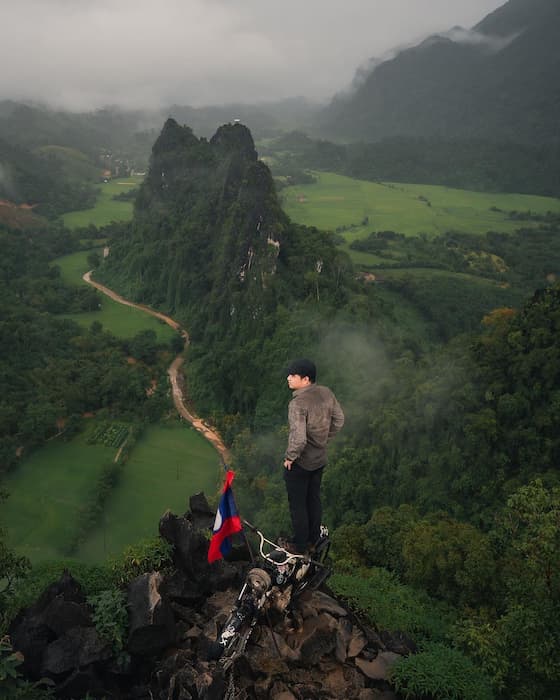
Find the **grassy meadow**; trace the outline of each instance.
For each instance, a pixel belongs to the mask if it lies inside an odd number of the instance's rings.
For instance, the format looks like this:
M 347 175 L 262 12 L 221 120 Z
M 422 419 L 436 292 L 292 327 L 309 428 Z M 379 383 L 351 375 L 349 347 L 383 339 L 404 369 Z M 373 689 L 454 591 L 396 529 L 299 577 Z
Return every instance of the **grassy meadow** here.
M 94 207 L 90 209 L 65 213 L 62 218 L 65 226 L 72 229 L 86 227 L 92 224 L 98 227 L 109 224 L 114 221 L 126 221 L 132 219 L 133 205 L 132 201 L 120 201 L 112 199 L 115 195 L 138 186 L 143 181 L 140 176 L 116 178 L 98 186 L 98 198 Z
M 90 562 L 104 560 L 107 556 L 120 553 L 126 546 L 144 538 L 157 535 L 160 516 L 168 509 L 179 515 L 187 510 L 189 496 L 203 490 L 208 497 L 213 497 L 218 491 L 222 467 L 217 453 L 203 437 L 191 427 L 183 423 L 174 422 L 168 425 L 149 426 L 134 449 L 128 461 L 124 466 L 119 483 L 114 490 L 105 510 L 102 523 L 91 535 L 77 553 L 79 559 Z
M 375 183 L 324 172 L 316 173 L 317 182 L 313 184 L 292 186 L 282 190 L 284 209 L 294 221 L 327 230 L 341 229 L 347 245 L 359 238 L 365 238 L 371 231 L 391 230 L 411 236 L 421 233 L 434 236 L 450 231 L 484 234 L 488 231 L 512 232 L 520 227 L 520 222 L 508 218 L 509 211 L 530 211 L 536 214 L 544 214 L 548 211 L 560 213 L 560 199 L 518 194 L 493 194 L 454 189 L 440 186 L 394 183 Z M 376 264 L 375 256 L 350 250 L 355 263 Z M 523 225 L 534 225 L 524 221 Z
M 101 307 L 99 311 L 65 314 L 64 317 L 72 319 L 88 328 L 94 320 L 102 323 L 103 327 L 119 338 L 129 338 L 141 331 L 150 329 L 155 331 L 159 342 L 167 342 L 172 338 L 175 332 L 168 325 L 138 309 L 123 305 L 99 293 Z M 74 253 L 55 259 L 51 264 L 60 266 L 61 277 L 67 284 L 74 285 L 87 284 L 82 280 L 82 276 L 89 268 L 87 258 L 91 250 Z M 102 250 L 97 251 L 101 254 Z
M 145 537 L 156 535 L 160 516 L 167 508 L 181 515 L 187 508 L 189 495 L 202 490 L 210 497 L 217 492 L 220 475 L 219 457 L 209 443 L 193 429 L 178 421 L 167 425 L 150 426 L 135 447 L 127 463 L 123 466 L 120 480 L 107 503 L 101 524 L 74 557 L 89 562 L 100 561 Z M 3 520 L 10 545 L 34 562 L 65 557 L 64 548 L 76 524 L 79 510 L 94 486 L 103 466 L 115 457 L 116 449 L 87 443 L 87 438 L 97 422 L 93 419 L 85 431 L 68 442 L 56 438 L 30 456 L 4 481 L 10 497 L 3 507 Z
M 80 508 L 101 472 L 103 465 L 114 459 L 117 450 L 100 445 L 91 445 L 86 442 L 88 430 L 67 443 L 57 439 L 51 441 L 24 460 L 14 471 L 7 475 L 3 483 L 10 495 L 2 508 L 2 521 L 7 533 L 9 543 L 20 553 L 30 558 L 33 562 L 60 557 L 71 533 Z

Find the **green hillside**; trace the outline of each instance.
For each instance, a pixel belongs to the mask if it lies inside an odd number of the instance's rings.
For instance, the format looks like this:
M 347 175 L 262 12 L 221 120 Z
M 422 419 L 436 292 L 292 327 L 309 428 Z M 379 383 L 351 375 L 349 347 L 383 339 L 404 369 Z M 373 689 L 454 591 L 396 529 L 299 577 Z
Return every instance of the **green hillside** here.
M 360 610 L 370 610 L 379 636 L 390 619 L 420 647 L 403 661 L 422 675 L 411 697 L 517 700 L 558 697 L 560 665 L 557 657 L 560 601 L 560 440 L 557 427 L 560 413 L 560 213 L 557 200 L 521 195 L 492 195 L 435 186 L 356 181 L 321 172 L 316 183 L 284 189 L 284 210 L 269 168 L 258 158 L 250 132 L 241 124 L 225 124 L 207 141 L 169 118 L 154 146 L 148 174 L 141 184 L 131 222 L 102 231 L 112 252 L 96 266 L 96 276 L 125 295 L 169 312 L 185 324 L 191 338 L 185 369 L 189 397 L 199 412 L 217 424 L 231 450 L 238 508 L 273 537 L 287 529 L 288 511 L 281 464 L 286 442 L 286 361 L 297 356 L 314 358 L 321 383 L 333 388 L 347 416 L 342 433 L 332 443 L 322 489 L 324 518 L 330 528 L 337 585 Z M 172 347 L 157 348 L 151 333 L 131 342 L 58 318 L 50 311 L 89 308 L 77 293 L 84 257 L 62 257 L 60 271 L 44 264 L 81 244 L 58 225 L 34 237 L 4 233 L 0 277 L 3 321 L 0 332 L 8 353 L 0 362 L 6 388 L 2 396 L 0 446 L 12 500 L 3 518 L 24 528 L 44 495 L 53 496 L 56 505 L 44 502 L 45 528 L 20 539 L 33 557 L 62 551 L 71 536 L 86 534 L 78 556 L 95 561 L 152 532 L 164 507 L 183 511 L 187 491 L 200 486 L 211 493 L 219 471 L 216 455 L 190 428 L 161 424 L 171 409 L 165 371 Z M 106 421 L 111 439 L 133 424 L 137 442 L 107 488 L 94 491 L 107 466 L 106 454 L 94 450 L 76 475 L 76 445 L 83 446 L 89 421 Z M 78 507 L 89 500 L 91 518 L 84 534 Z M 484 679 L 485 694 L 465 690 L 471 678 Z M 66 446 L 54 431 L 68 425 Z M 462 672 L 447 673 L 462 656 Z M 354 267 L 343 247 L 362 261 Z
M 375 65 L 355 89 L 335 97 L 318 118 L 317 127 L 325 135 L 352 140 L 376 141 L 393 136 L 435 137 L 444 139 L 471 138 L 514 141 L 520 143 L 558 143 L 559 102 L 557 88 L 558 84 L 560 9 L 557 0 L 510 0 L 475 26 L 476 35 L 458 28 L 435 34 Z
M 94 182 L 98 182 L 102 172 L 100 167 L 94 165 L 89 157 L 81 151 L 70 147 L 53 145 L 46 145 L 36 149 L 36 153 L 42 156 L 54 159 L 60 163 L 64 175 L 74 180 L 84 180 Z
M 21 554 L 25 554 L 33 561 L 63 557 L 77 523 L 80 508 L 86 500 L 105 463 L 114 459 L 117 450 L 100 445 L 87 445 L 85 433 L 68 442 L 53 440 L 21 463 L 3 482 L 11 496 L 2 508 L 2 520 L 8 535 L 8 540 Z

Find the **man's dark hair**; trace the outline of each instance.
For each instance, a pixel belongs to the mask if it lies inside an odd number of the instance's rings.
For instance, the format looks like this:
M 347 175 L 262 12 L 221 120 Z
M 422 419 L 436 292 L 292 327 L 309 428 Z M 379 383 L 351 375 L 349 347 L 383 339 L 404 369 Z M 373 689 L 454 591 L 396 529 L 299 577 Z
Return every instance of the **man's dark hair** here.
M 298 375 L 302 377 L 308 377 L 313 384 L 316 380 L 316 366 L 310 359 L 300 358 L 302 359 L 297 359 L 291 362 L 286 369 L 286 375 Z

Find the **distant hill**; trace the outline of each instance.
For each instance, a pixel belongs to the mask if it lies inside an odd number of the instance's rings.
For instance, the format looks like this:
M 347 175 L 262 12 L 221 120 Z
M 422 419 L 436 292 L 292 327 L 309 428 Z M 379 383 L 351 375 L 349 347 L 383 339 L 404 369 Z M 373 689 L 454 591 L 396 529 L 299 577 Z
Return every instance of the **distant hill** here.
M 66 154 L 66 162 L 51 152 L 34 152 L 24 146 L 12 144 L 0 139 L 0 200 L 4 201 L 2 220 L 14 226 L 26 225 L 33 222 L 30 218 L 31 212 L 48 217 L 54 217 L 65 211 L 90 207 L 95 200 L 95 193 L 90 178 L 85 177 L 84 170 L 88 165 L 86 160 L 80 160 L 77 154 Z M 71 166 L 71 160 L 78 162 L 82 175 L 78 178 L 76 166 Z
M 0 137 L 10 142 L 30 148 L 36 148 L 48 145 L 57 145 L 77 149 L 90 156 L 97 155 L 101 147 L 108 150 L 117 148 L 127 141 L 137 132 L 154 125 L 152 121 L 147 121 L 143 112 L 124 111 L 117 108 L 106 108 L 84 113 L 74 113 L 57 110 L 38 104 L 27 104 L 4 100 L 0 104 Z M 155 133 L 151 139 L 150 146 L 155 137 Z
M 394 57 L 375 66 L 352 93 L 336 97 L 320 116 L 317 123 L 323 135 L 354 140 L 374 141 L 393 136 L 496 139 L 538 144 L 560 141 L 560 3 L 556 0 L 511 0 L 469 30 L 456 27 L 443 34 L 433 35 L 418 45 L 400 52 Z
M 268 137 L 299 126 L 309 125 L 315 119 L 319 107 L 302 97 L 255 104 L 229 104 L 198 107 L 177 104 L 158 109 L 126 110 L 114 106 L 81 113 L 76 113 L 52 109 L 46 105 L 21 103 L 8 100 L 0 101 L 0 138 L 31 149 L 40 147 L 56 145 L 79 150 L 89 156 L 97 156 L 100 150 L 113 151 L 141 161 L 147 166 L 152 146 L 167 118 L 172 116 L 178 123 L 188 125 L 198 136 L 211 137 L 220 125 L 239 119 L 258 137 Z
M 209 137 L 223 124 L 233 120 L 238 119 L 250 129 L 252 134 L 257 138 L 267 138 L 295 128 L 309 128 L 315 121 L 320 108 L 304 98 L 297 97 L 289 99 L 253 104 L 236 104 L 209 106 L 196 108 L 188 106 L 174 105 L 167 110 L 168 114 L 180 123 L 189 125 L 197 135 Z

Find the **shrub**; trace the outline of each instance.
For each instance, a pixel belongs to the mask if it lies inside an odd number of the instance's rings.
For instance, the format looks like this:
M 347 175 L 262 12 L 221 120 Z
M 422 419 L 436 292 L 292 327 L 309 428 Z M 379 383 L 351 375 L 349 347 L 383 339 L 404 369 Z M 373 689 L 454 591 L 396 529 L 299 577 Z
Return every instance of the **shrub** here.
M 108 567 L 100 565 L 92 565 L 66 560 L 46 561 L 34 565 L 28 575 L 23 579 L 19 579 L 17 587 L 7 601 L 4 620 L 2 627 L 6 628 L 19 610 L 33 604 L 47 587 L 59 579 L 65 570 L 69 570 L 74 578 L 79 582 L 86 596 L 96 594 L 111 585 L 111 574 Z
M 400 583 L 396 575 L 380 568 L 362 569 L 356 574 L 334 574 L 329 581 L 331 588 L 339 595 L 344 597 L 355 609 L 364 613 L 377 628 L 402 631 L 418 640 L 424 639 L 441 640 L 447 638 L 452 625 L 456 618 L 456 613 L 444 603 L 432 600 L 427 594 Z
M 476 616 L 466 618 L 457 623 L 453 632 L 453 640 L 457 646 L 465 652 L 477 665 L 481 667 L 491 680 L 494 689 L 500 693 L 506 686 L 506 681 L 511 680 L 510 659 L 508 655 L 507 643 L 501 631 L 494 620 L 489 616 L 481 612 Z
M 126 637 L 128 621 L 128 615 L 126 607 L 126 600 L 124 592 L 115 588 L 109 588 L 95 595 L 88 597 L 87 602 L 93 607 L 92 618 L 100 636 L 111 643 L 113 650 L 116 655 L 120 654 L 124 649 Z
M 494 696 L 488 677 L 459 651 L 439 643 L 424 643 L 420 652 L 398 661 L 391 670 L 391 681 L 396 689 L 405 699 L 428 698 L 432 700 L 492 700 Z
M 403 570 L 403 542 L 408 532 L 419 518 L 417 511 L 414 507 L 407 504 L 403 504 L 396 508 L 387 506 L 376 509 L 364 527 L 365 547 L 366 562 L 371 565 L 384 567 L 401 574 Z
M 432 523 L 427 520 L 419 521 L 410 527 L 403 540 L 402 553 L 405 580 L 412 585 L 426 589 L 431 595 L 442 598 L 453 604 L 477 606 L 486 603 L 493 598 L 496 578 L 496 563 L 488 537 L 471 525 L 446 518 Z
M 163 570 L 170 567 L 172 563 L 172 555 L 173 547 L 162 538 L 158 537 L 142 541 L 125 549 L 121 556 L 111 560 L 110 564 L 112 579 L 116 585 L 125 585 L 138 576 L 146 572 Z

